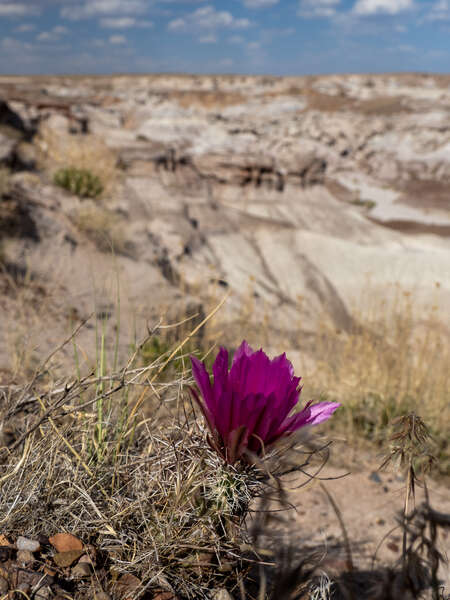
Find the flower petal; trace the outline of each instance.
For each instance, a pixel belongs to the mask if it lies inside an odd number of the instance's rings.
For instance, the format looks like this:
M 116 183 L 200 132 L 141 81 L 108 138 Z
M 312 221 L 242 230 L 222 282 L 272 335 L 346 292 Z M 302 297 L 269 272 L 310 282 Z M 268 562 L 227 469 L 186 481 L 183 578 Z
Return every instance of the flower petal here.
M 221 347 L 213 365 L 213 374 L 214 376 L 213 391 L 216 404 L 217 405 L 218 400 L 223 392 L 228 389 L 228 352 L 225 348 Z
M 204 364 L 194 356 L 191 356 L 192 373 L 199 389 L 203 397 L 205 403 L 209 410 L 214 411 L 213 397 L 211 385 L 209 375 L 206 369 Z
M 335 410 L 341 406 L 341 403 L 331 402 L 321 402 L 314 405 L 311 405 L 309 409 L 310 411 L 310 415 L 307 425 L 316 425 L 321 423 L 329 419 L 335 411 Z
M 287 435 L 294 432 L 300 428 L 306 426 L 311 426 L 319 424 L 329 419 L 334 412 L 342 404 L 331 402 L 323 402 L 313 405 L 309 404 L 300 412 L 287 419 L 276 433 L 274 437 L 276 439 L 284 435 Z M 270 443 L 276 440 L 272 439 Z
M 214 417 L 211 413 L 207 406 L 201 400 L 198 395 L 196 390 L 191 387 L 189 389 L 193 397 L 201 410 L 204 416 L 208 426 L 212 434 L 214 434 L 216 428 L 214 422 Z
M 289 395 L 284 401 L 282 410 L 279 404 L 279 398 L 276 399 L 272 412 L 272 421 L 269 429 L 266 435 L 267 440 L 270 440 L 279 429 L 288 416 L 294 406 L 296 406 L 298 402 L 301 389 L 292 388 Z
M 233 364 L 230 373 L 230 384 L 235 392 L 243 398 L 251 394 L 265 393 L 268 383 L 270 361 L 266 354 L 261 349 L 251 355 L 242 354 L 240 358 Z
M 242 357 L 242 356 L 246 356 L 248 357 L 254 354 L 254 350 L 250 347 L 246 341 L 247 340 L 244 340 L 239 347 L 235 352 L 233 357 L 232 366 L 239 361 Z

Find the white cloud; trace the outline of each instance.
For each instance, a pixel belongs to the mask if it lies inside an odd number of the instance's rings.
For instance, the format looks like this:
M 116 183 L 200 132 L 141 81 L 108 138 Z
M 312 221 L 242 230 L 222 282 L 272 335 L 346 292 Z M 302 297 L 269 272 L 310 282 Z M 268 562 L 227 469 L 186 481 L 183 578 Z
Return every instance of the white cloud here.
M 217 11 L 213 6 L 209 5 L 196 10 L 183 18 L 178 18 L 169 22 L 168 27 L 169 31 L 179 31 L 196 29 L 212 31 L 222 27 L 226 28 L 241 29 L 248 28 L 251 24 L 249 20 L 244 18 L 236 19 L 232 14 L 227 11 Z
M 36 27 L 34 24 L 23 24 L 14 29 L 14 32 L 21 33 L 23 33 L 33 31 L 37 28 Z
M 61 37 L 69 33 L 69 31 L 66 27 L 62 26 L 55 26 L 49 31 L 45 31 L 40 33 L 36 36 L 36 40 L 40 42 L 53 42 L 60 41 Z
M 140 19 L 136 19 L 133 17 L 111 17 L 109 18 L 104 18 L 100 19 L 100 26 L 103 28 L 120 29 L 124 29 L 132 27 L 145 28 L 150 28 L 154 27 L 154 23 L 152 21 L 148 21 Z
M 141 19 L 136 19 L 133 17 L 108 17 L 104 19 L 100 19 L 100 27 L 111 29 L 127 29 L 130 27 L 141 27 L 146 29 L 150 29 L 156 25 L 151 21 L 144 21 Z
M 0 5 L 0 17 L 14 17 L 27 16 L 27 17 L 39 14 L 40 11 L 38 7 L 30 7 L 23 3 L 11 2 L 2 2 Z
M 59 38 L 58 37 L 57 35 L 55 39 L 55 37 L 51 32 L 41 32 L 40 34 L 36 36 L 36 40 L 39 41 L 56 41 L 54 40 Z
M 95 38 L 91 40 L 90 41 L 89 43 L 93 46 L 98 48 L 102 48 L 105 47 L 106 43 L 104 39 L 99 38 Z
M 213 44 L 217 43 L 217 39 L 215 35 L 213 34 L 209 34 L 199 38 L 199 42 L 203 44 Z
M 126 40 L 125 36 L 121 35 L 113 35 L 109 37 L 109 43 L 112 44 L 117 45 L 121 45 L 126 44 L 127 40 Z
M 104 28 L 123 29 L 127 28 L 132 27 L 136 24 L 136 19 L 132 17 L 112 17 L 110 18 L 104 18 L 100 20 L 100 26 Z
M 179 18 L 169 22 L 168 27 L 169 31 L 176 31 L 185 29 L 187 27 L 187 23 L 184 19 L 180 18 Z
M 340 0 L 300 0 L 300 3 L 298 13 L 299 16 L 312 18 L 317 17 L 331 17 L 335 15 L 337 6 L 340 4 Z
M 0 43 L 2 48 L 6 51 L 22 51 L 31 49 L 31 44 L 9 37 L 4 37 Z
M 234 63 L 233 59 L 229 58 L 223 58 L 225 59 L 221 59 L 219 63 L 221 67 L 231 67 Z
M 245 40 L 242 36 L 238 35 L 232 35 L 228 40 L 229 43 L 233 44 L 237 44 L 237 45 L 241 44 L 245 42 Z
M 100 16 L 115 15 L 121 15 L 143 14 L 148 8 L 147 2 L 143 0 L 85 0 L 84 4 L 63 7 L 60 12 L 61 17 L 72 20 L 77 20 L 85 18 L 90 18 Z
M 431 21 L 441 21 L 450 19 L 450 4 L 449 0 L 438 0 L 431 8 L 430 12 L 426 15 L 425 19 Z
M 244 5 L 246 8 L 255 9 L 269 7 L 278 4 L 279 0 L 244 0 Z
M 358 15 L 372 15 L 381 13 L 393 15 L 412 8 L 413 6 L 413 0 L 357 0 L 357 1 L 353 8 L 353 12 Z

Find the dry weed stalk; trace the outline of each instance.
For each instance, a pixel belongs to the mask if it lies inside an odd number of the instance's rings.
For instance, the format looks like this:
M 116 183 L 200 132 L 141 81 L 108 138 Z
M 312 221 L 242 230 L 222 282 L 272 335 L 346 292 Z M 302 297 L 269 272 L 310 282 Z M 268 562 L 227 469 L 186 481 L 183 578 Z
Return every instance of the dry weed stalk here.
M 383 462 L 380 468 L 385 468 L 391 461 L 406 472 L 406 482 L 403 518 L 407 519 L 411 510 L 411 502 L 415 497 L 415 488 L 420 481 L 418 473 L 419 468 L 422 476 L 429 472 L 436 462 L 435 458 L 430 452 L 431 439 L 429 431 L 423 420 L 414 413 L 398 417 L 392 421 L 394 432 L 389 441 L 393 443 L 390 453 Z M 403 557 L 406 562 L 406 528 L 404 528 L 403 541 Z

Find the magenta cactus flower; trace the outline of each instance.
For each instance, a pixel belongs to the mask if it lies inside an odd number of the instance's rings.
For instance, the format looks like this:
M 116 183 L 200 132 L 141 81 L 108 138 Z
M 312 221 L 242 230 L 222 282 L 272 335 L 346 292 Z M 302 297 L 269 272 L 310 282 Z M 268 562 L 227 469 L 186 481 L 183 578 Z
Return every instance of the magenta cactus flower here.
M 327 420 L 341 404 L 332 402 L 308 403 L 298 412 L 291 414 L 298 401 L 301 390 L 299 377 L 295 377 L 292 365 L 284 353 L 272 360 L 261 349 L 255 352 L 244 340 L 233 356 L 232 367 L 228 370 L 228 351 L 221 347 L 213 365 L 213 383 L 202 361 L 191 355 L 192 371 L 200 393 L 194 389 L 190 390 L 202 411 L 211 434 L 208 438 L 210 444 L 230 465 L 241 459 L 249 459 L 252 454 L 261 455 L 271 445 L 279 439 L 292 433 L 303 427 L 316 425 Z

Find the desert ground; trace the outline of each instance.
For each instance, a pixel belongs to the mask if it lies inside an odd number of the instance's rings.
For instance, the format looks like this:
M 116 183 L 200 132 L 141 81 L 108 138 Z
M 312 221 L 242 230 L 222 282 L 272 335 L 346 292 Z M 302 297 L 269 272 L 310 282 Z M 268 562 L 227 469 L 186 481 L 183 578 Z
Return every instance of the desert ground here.
M 435 542 L 444 559 L 449 552 L 450 403 L 449 399 L 450 321 L 450 77 L 422 74 L 296 77 L 160 75 L 87 77 L 0 77 L 0 392 L 3 405 L 0 446 L 13 449 L 1 463 L 0 482 L 17 472 L 27 454 L 27 431 L 59 431 L 59 449 L 38 447 L 53 457 L 77 446 L 68 435 L 67 401 L 90 400 L 87 380 L 96 398 L 104 394 L 103 381 L 117 381 L 135 365 L 139 378 L 173 403 L 192 384 L 188 355 L 195 351 L 211 360 L 221 345 L 234 350 L 243 339 L 273 356 L 285 352 L 303 381 L 303 399 L 323 397 L 342 402 L 341 416 L 320 430 L 321 443 L 332 442 L 328 459 L 317 477 L 309 480 L 315 466 L 282 478 L 290 505 L 273 527 L 289 547 L 315 549 L 321 556 L 316 570 L 337 581 L 348 567 L 350 544 L 352 569 L 388 582 L 402 560 L 402 532 L 398 525 L 410 479 L 407 470 L 377 469 L 391 450 L 394 419 L 415 412 L 431 431 L 430 448 L 421 447 L 418 462 L 429 452 L 437 459 L 427 485 L 431 507 L 447 520 Z M 102 598 L 243 598 L 236 586 L 189 594 L 167 570 L 155 588 L 104 587 Z M 298 596 L 272 594 L 271 598 L 419 598 L 396 582 L 398 592 L 363 585 L 359 593 L 312 588 Z M 0 530 L 11 541 L 19 534 L 30 538 L 46 532 L 45 514 L 31 524 L 8 516 L 15 503 L 4 496 Z M 93 597 L 86 583 L 55 592 L 49 584 L 47 597 Z M 442 559 L 439 570 L 442 599 L 450 593 L 450 572 Z M 137 562 L 122 561 L 119 572 L 144 580 Z M 145 422 L 152 417 L 155 398 L 148 392 L 145 401 L 138 401 Z M 58 512 L 58 529 L 82 537 L 72 518 L 66 524 Z M 417 484 L 416 507 L 426 498 L 421 481 Z M 27 491 L 11 485 L 11 498 Z M 10 573 L 1 573 L 11 594 Z M 145 379 L 151 363 L 156 379 Z M 86 179 L 75 182 L 77 169 Z

